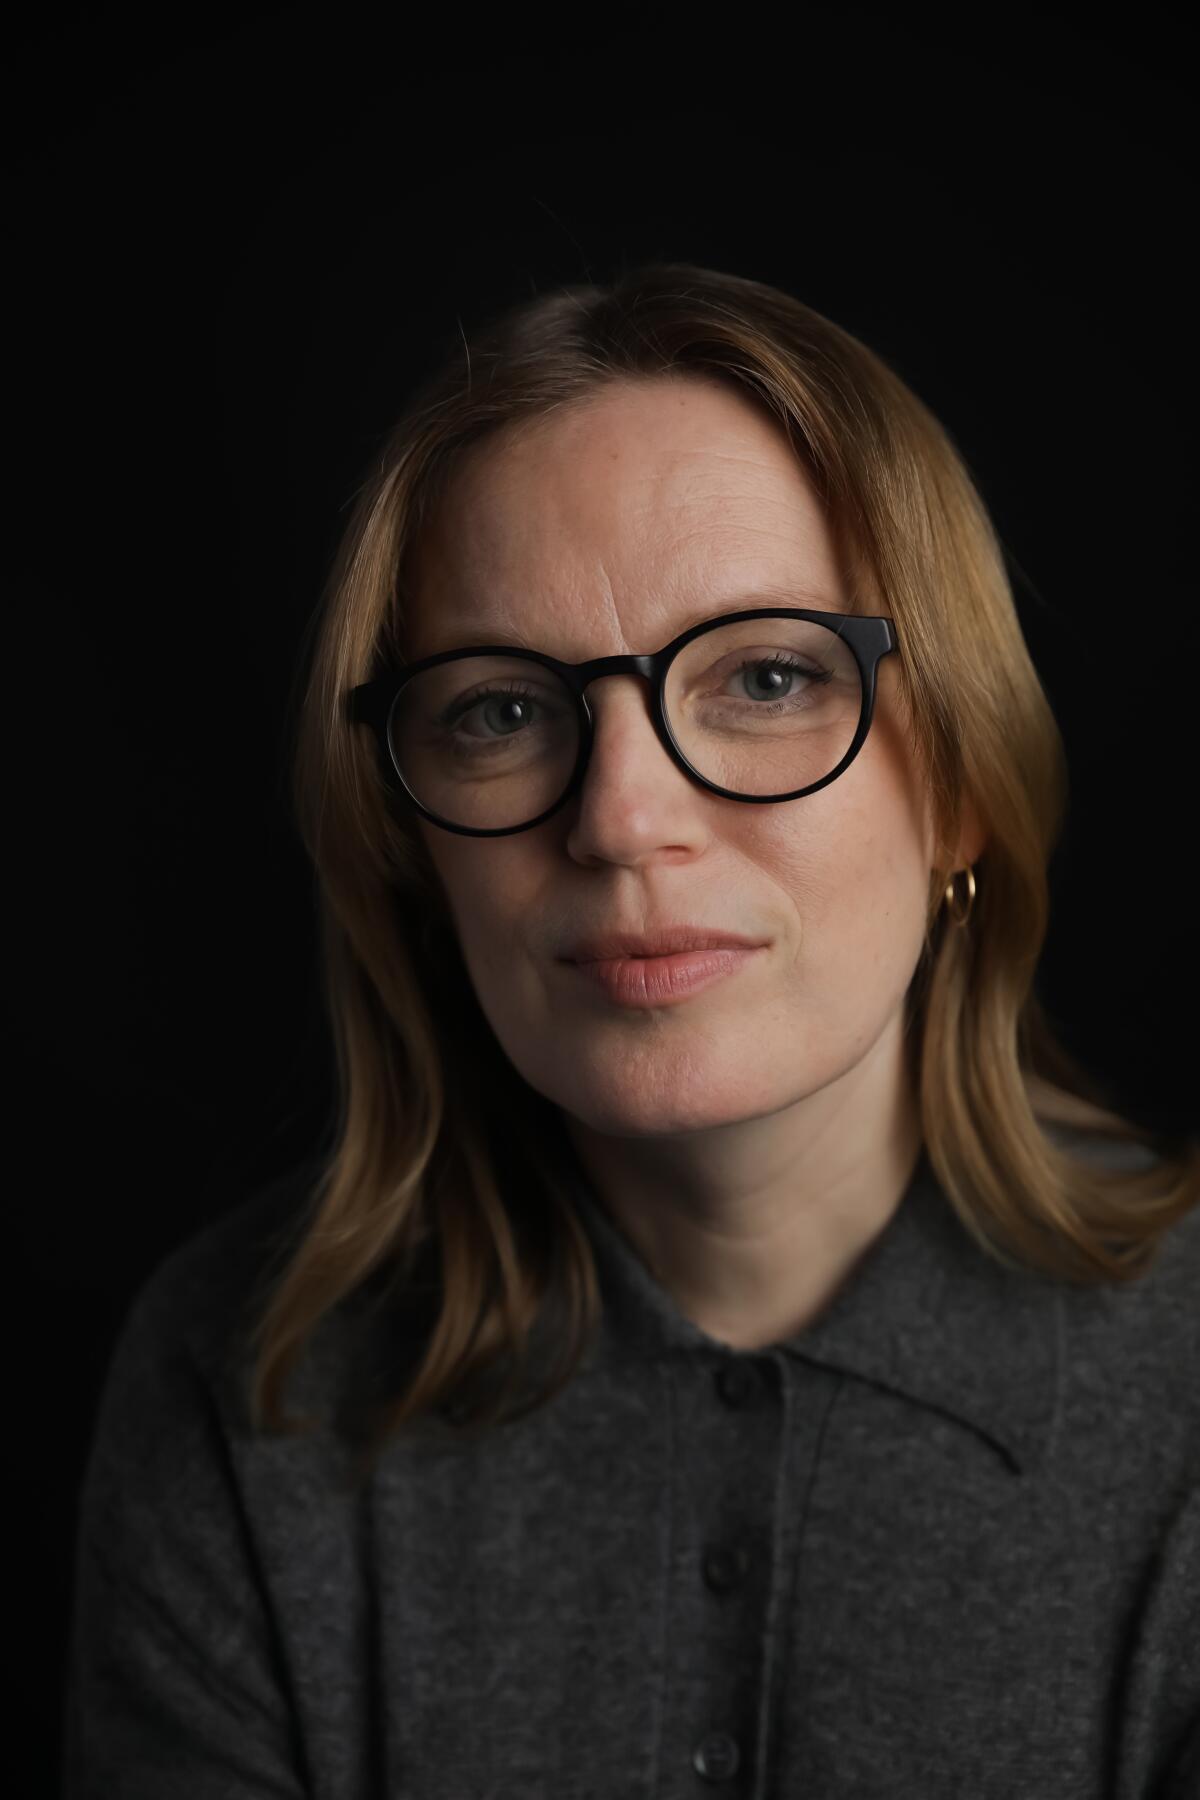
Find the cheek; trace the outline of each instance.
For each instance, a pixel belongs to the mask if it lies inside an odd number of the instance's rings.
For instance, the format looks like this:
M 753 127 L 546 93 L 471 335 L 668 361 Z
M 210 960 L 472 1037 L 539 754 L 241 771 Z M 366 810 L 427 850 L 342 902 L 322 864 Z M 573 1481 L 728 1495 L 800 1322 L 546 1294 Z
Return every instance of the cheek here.
M 512 845 L 499 840 L 473 839 L 439 830 L 421 819 L 418 827 L 444 901 L 454 921 L 465 950 L 469 935 L 483 949 L 491 930 L 520 907 L 528 883 L 522 876 L 529 859 Z
M 886 1009 L 899 1001 L 910 985 L 923 942 L 927 888 L 922 846 L 900 826 L 892 830 L 882 827 L 847 847 L 840 880 L 831 885 L 826 923 L 830 958 L 844 969 L 847 986 L 875 993 L 875 1004 Z
M 543 861 L 514 845 L 461 838 L 431 852 L 469 974 L 485 1012 L 529 1000 L 523 991 L 532 974 L 530 921 L 551 917 L 544 900 L 545 879 Z
M 808 803 L 809 813 L 783 833 L 770 820 L 756 821 L 742 848 L 742 860 L 752 863 L 774 895 L 774 912 L 785 920 L 794 940 L 795 967 L 812 990 L 842 991 L 858 969 L 890 976 L 885 985 L 904 991 L 919 952 L 923 934 L 927 876 L 926 849 L 911 818 L 906 789 L 892 780 L 874 778 L 850 785 L 849 771 L 844 794 L 836 794 L 837 785 Z

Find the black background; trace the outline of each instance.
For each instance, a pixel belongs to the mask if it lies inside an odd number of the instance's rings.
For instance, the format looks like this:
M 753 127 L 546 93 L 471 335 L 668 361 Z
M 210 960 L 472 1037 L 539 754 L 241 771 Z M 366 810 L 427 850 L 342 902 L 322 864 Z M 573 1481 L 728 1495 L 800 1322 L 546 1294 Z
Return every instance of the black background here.
M 1041 987 L 1067 1041 L 1146 1124 L 1197 1130 L 1195 1022 L 1195 591 L 1188 357 L 1195 324 L 1184 161 L 1183 29 L 1142 8 L 1135 23 L 1055 9 L 962 22 L 842 7 L 703 12 L 612 8 L 501 28 L 455 12 L 442 34 L 399 9 L 65 13 L 10 45 L 9 249 L 10 585 L 10 988 L 17 996 L 11 1263 L 20 1335 L 12 1387 L 18 1487 L 30 1504 L 38 1654 L 25 1679 L 53 1765 L 76 1496 L 106 1359 L 135 1289 L 164 1254 L 209 1218 L 312 1149 L 325 1123 L 331 1074 L 319 1013 L 310 873 L 288 813 L 284 716 L 299 646 L 355 489 L 434 337 L 502 302 L 662 254 L 774 282 L 855 332 L 887 359 L 944 421 L 981 487 L 1009 556 L 1022 624 L 1069 746 L 1071 821 L 1051 869 L 1055 905 Z

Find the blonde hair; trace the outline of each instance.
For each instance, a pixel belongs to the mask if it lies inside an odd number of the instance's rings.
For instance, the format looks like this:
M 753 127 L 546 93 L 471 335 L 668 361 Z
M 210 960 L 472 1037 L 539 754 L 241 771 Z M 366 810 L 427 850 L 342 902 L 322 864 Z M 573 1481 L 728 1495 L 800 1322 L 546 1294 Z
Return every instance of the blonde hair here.
M 375 1411 L 360 1474 L 405 1423 L 434 1410 L 478 1430 L 550 1400 L 572 1376 L 601 1315 L 590 1243 L 565 1188 L 570 1153 L 557 1109 L 523 1080 L 503 1052 L 476 1000 L 432 865 L 413 821 L 388 800 L 370 728 L 346 721 L 343 696 L 385 655 L 399 656 L 415 547 L 466 447 L 589 397 L 611 382 L 687 378 L 722 381 L 770 412 L 808 472 L 835 528 L 895 620 L 902 648 L 898 675 L 913 755 L 926 777 L 942 846 L 956 844 L 961 807 L 968 796 L 986 833 L 968 927 L 954 927 L 941 906 L 950 864 L 931 870 L 924 947 L 906 1000 L 906 1036 L 928 1162 L 965 1229 L 1004 1265 L 1081 1283 L 1132 1281 L 1147 1269 L 1164 1235 L 1200 1198 L 1200 1140 L 1163 1142 L 1124 1118 L 1057 1040 L 1034 985 L 1048 920 L 1047 867 L 1065 815 L 1067 779 L 1064 745 L 1021 631 L 998 539 L 968 470 L 943 426 L 877 353 L 800 301 L 763 283 L 686 264 L 651 262 L 603 286 L 574 285 L 512 307 L 467 339 L 447 335 L 436 370 L 410 398 L 358 496 L 315 617 L 294 745 L 294 809 L 317 882 L 325 997 L 337 1053 L 337 1118 L 315 1170 L 302 1229 L 256 1298 L 249 1402 L 255 1431 L 310 1431 L 319 1421 L 284 1415 L 284 1388 L 319 1325 L 359 1294 L 403 1312 L 416 1355 Z M 534 1323 L 548 1325 L 531 1402 L 512 1406 Z M 1099 1160 L 1077 1143 L 1079 1128 L 1102 1145 Z

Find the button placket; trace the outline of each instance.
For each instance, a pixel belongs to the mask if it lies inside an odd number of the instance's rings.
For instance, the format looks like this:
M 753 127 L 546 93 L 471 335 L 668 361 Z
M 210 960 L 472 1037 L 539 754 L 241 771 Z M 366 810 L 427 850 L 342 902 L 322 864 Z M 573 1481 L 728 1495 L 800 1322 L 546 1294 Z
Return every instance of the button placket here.
M 764 1396 L 763 1374 L 748 1357 L 736 1357 L 723 1362 L 714 1372 L 714 1384 L 721 1401 L 730 1408 L 745 1409 L 759 1404 Z M 693 1767 L 700 1777 L 712 1785 L 731 1781 L 741 1768 L 741 1753 L 736 1738 L 726 1731 L 714 1730 L 706 1734 L 693 1750 Z M 714 1593 L 728 1593 L 743 1581 L 750 1564 L 749 1553 L 742 1546 L 713 1544 L 706 1548 L 702 1561 L 704 1580 Z

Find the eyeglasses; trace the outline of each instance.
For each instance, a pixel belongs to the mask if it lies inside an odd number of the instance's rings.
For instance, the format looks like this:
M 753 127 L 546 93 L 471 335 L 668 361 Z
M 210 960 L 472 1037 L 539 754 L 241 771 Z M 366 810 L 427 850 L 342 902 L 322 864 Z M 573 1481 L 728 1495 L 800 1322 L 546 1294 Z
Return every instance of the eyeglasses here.
M 799 609 L 761 608 L 721 615 L 690 628 L 656 653 L 602 657 L 574 664 L 528 649 L 486 644 L 448 651 L 407 664 L 394 662 L 344 696 L 345 717 L 371 726 L 376 733 L 385 783 L 401 802 L 443 830 L 486 838 L 531 829 L 557 813 L 583 786 L 595 734 L 585 689 L 599 677 L 639 674 L 651 684 L 651 717 L 661 744 L 674 763 L 701 787 L 724 798 L 754 804 L 775 804 L 815 793 L 845 772 L 866 739 L 873 716 L 878 663 L 899 647 L 892 619 Z M 747 683 L 766 678 L 766 690 L 748 690 Z

